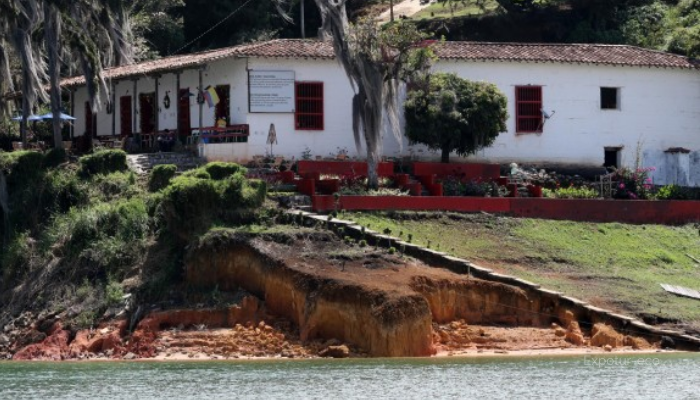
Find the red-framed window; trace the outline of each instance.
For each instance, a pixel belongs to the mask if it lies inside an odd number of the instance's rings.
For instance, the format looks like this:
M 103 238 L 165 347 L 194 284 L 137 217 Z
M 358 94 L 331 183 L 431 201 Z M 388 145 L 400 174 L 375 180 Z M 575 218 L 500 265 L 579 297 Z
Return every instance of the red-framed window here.
M 297 82 L 295 85 L 295 124 L 296 130 L 324 130 L 324 89 L 323 82 Z
M 542 103 L 542 86 L 516 86 L 516 133 L 541 133 L 543 128 Z

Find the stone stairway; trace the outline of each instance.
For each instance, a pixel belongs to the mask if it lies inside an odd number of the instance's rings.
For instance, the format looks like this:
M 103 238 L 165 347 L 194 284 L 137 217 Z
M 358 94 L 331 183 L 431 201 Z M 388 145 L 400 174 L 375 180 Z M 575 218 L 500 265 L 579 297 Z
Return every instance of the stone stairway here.
M 147 174 L 151 169 L 157 165 L 168 164 L 173 164 L 177 166 L 179 172 L 183 172 L 197 167 L 204 163 L 202 159 L 190 153 L 168 152 L 161 152 L 157 153 L 139 154 L 131 155 L 127 155 L 127 162 L 130 168 L 139 174 Z

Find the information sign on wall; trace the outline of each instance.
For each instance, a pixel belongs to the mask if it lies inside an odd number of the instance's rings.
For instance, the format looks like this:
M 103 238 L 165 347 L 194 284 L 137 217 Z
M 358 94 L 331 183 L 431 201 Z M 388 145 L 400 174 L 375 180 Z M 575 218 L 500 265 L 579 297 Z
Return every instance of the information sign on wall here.
M 293 113 L 295 110 L 295 98 L 294 94 L 295 84 L 295 75 L 294 71 L 273 71 L 249 70 L 249 111 L 252 113 Z

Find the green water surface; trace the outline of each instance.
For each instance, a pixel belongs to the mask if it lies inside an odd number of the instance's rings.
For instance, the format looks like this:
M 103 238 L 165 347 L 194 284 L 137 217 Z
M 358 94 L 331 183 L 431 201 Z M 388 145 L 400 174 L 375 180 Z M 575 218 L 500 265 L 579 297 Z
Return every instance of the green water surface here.
M 700 399 L 700 354 L 664 354 L 654 353 L 645 355 L 623 356 L 575 356 L 479 358 L 328 360 L 306 360 L 179 362 L 73 362 L 53 363 L 31 362 L 0 362 L 0 399 L 362 399 L 644 399 Z

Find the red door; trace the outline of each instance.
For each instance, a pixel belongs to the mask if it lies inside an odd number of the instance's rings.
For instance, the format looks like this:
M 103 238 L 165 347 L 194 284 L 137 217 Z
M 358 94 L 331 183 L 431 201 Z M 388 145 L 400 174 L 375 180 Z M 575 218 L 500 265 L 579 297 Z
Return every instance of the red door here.
M 132 127 L 133 122 L 132 113 L 132 96 L 121 96 L 120 99 L 120 132 L 122 137 L 126 136 L 130 136 L 133 132 Z
M 155 129 L 155 97 L 154 93 L 145 93 L 139 95 L 140 123 L 140 127 L 141 133 L 153 133 Z
M 180 89 L 178 97 L 178 123 L 177 127 L 178 131 L 180 137 L 186 137 L 190 135 L 191 131 L 190 98 L 189 93 L 190 95 L 189 87 L 184 89 Z

